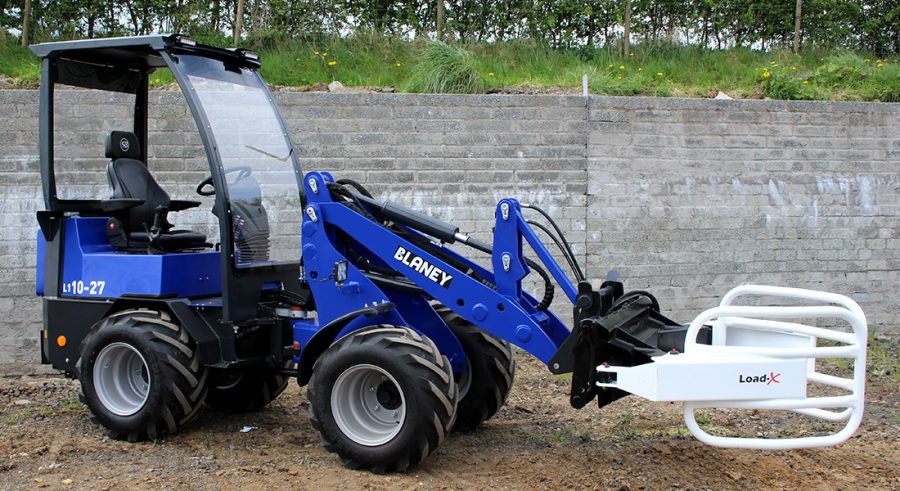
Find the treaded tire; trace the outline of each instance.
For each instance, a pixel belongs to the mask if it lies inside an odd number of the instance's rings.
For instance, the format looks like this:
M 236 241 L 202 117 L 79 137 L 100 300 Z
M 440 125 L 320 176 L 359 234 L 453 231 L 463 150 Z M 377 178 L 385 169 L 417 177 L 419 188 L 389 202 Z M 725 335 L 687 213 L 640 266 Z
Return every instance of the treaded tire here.
M 288 377 L 277 372 L 277 368 L 265 365 L 257 365 L 230 372 L 212 370 L 209 377 L 208 390 L 205 401 L 206 405 L 212 410 L 231 413 L 242 413 L 254 411 L 261 409 L 277 398 L 286 388 L 288 383 Z M 288 359 L 282 368 L 287 369 L 293 365 L 293 361 Z
M 496 414 L 506 401 L 513 384 L 516 366 L 510 345 L 506 342 L 493 336 L 462 318 L 446 306 L 436 304 L 434 308 L 458 339 L 468 360 L 471 371 L 468 375 L 468 387 L 461 388 L 460 400 L 457 409 L 457 417 L 452 430 L 462 432 L 471 431 Z
M 195 343 L 183 328 L 176 324 L 166 312 L 141 309 L 120 312 L 109 316 L 95 325 L 80 345 L 79 358 L 75 367 L 75 373 L 81 384 L 79 399 L 88 406 L 92 421 L 106 427 L 109 437 L 134 442 L 146 439 L 153 440 L 167 434 L 173 434 L 196 418 L 203 406 L 208 370 L 200 365 Z M 139 407 L 133 414 L 119 415 L 102 401 L 95 384 L 95 362 L 104 349 L 112 345 L 126 351 L 138 353 L 144 362 L 144 374 L 148 380 L 145 400 L 134 407 Z M 97 372 L 103 381 L 102 372 Z
M 315 364 L 307 393 L 310 404 L 309 412 L 312 425 L 321 435 L 326 450 L 337 453 L 347 467 L 380 473 L 400 471 L 421 462 L 438 447 L 453 424 L 458 395 L 450 363 L 429 338 L 418 334 L 409 328 L 390 325 L 375 325 L 358 330 L 342 338 L 325 351 Z M 355 401 L 364 401 L 367 384 L 362 384 L 359 391 L 340 389 L 349 385 L 341 382 L 351 374 L 367 370 L 386 374 L 378 388 L 379 395 L 386 383 L 402 392 L 401 412 L 405 415 L 393 435 L 384 435 L 380 441 L 363 444 L 353 439 L 353 430 L 343 431 L 336 420 L 344 421 L 345 426 L 367 418 L 363 415 L 355 419 L 341 416 L 340 408 L 333 408 L 333 396 L 339 398 L 336 404 L 341 405 L 341 397 L 345 395 Z M 391 377 L 396 384 L 389 384 L 387 376 Z M 359 413 L 366 413 L 366 409 L 355 408 Z M 374 392 L 374 386 L 369 386 L 369 392 Z M 391 405 L 384 402 L 384 409 Z

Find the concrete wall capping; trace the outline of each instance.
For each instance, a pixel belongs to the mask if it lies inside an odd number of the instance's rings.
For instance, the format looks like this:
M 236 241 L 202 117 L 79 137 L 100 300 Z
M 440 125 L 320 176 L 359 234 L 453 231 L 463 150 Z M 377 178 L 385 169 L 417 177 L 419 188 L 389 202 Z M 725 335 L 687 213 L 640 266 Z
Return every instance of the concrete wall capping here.
M 591 277 L 603 277 L 608 269 L 619 269 L 629 289 L 646 289 L 658 294 L 666 316 L 686 322 L 738 283 L 774 284 L 827 290 L 850 295 L 862 305 L 874 332 L 900 335 L 900 305 L 895 301 L 900 273 L 900 104 L 845 102 L 691 99 L 560 95 L 451 95 L 297 92 L 281 88 L 273 92 L 296 142 L 304 170 L 324 170 L 363 182 L 376 193 L 452 221 L 481 240 L 489 240 L 496 201 L 508 196 L 542 205 L 557 218 Z M 0 238 L 0 311 L 0 375 L 37 371 L 41 300 L 34 296 L 36 210 L 42 209 L 37 151 L 37 90 L 0 90 L 0 224 L 5 232 Z M 57 137 L 57 153 L 72 167 L 67 192 L 102 197 L 108 194 L 102 143 L 107 131 L 128 126 L 130 114 L 122 95 L 63 89 L 58 94 L 57 121 L 68 129 Z M 183 97 L 176 91 L 152 91 L 150 98 L 150 169 L 174 198 L 196 199 L 192 188 L 206 175 L 205 156 Z M 176 225 L 218 235 L 207 198 L 200 208 L 175 215 Z M 570 318 L 561 291 L 557 312 Z

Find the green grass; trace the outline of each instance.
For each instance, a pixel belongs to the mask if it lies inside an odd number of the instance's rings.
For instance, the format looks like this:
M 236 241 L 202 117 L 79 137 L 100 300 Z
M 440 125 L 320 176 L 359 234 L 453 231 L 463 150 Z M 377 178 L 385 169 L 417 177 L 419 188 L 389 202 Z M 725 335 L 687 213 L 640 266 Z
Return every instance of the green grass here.
M 870 337 L 867 353 L 867 369 L 871 377 L 888 380 L 894 383 L 900 383 L 900 345 L 896 338 L 889 340 L 880 340 L 874 337 Z
M 39 59 L 30 52 L 27 48 L 14 44 L 14 41 L 4 40 L 0 43 L 0 75 L 10 78 L 15 79 L 16 84 L 25 87 L 36 85 L 40 81 L 41 67 Z
M 896 338 L 888 339 L 880 339 L 870 334 L 867 347 L 866 361 L 868 378 L 888 381 L 895 383 L 900 383 L 900 343 Z M 839 371 L 838 376 L 853 376 L 849 372 L 853 367 L 851 359 L 843 358 L 827 358 L 818 361 L 824 369 L 835 369 Z M 841 343 L 831 341 L 819 340 L 819 346 L 842 346 Z
M 416 64 L 406 85 L 406 91 L 413 92 L 440 93 L 482 93 L 484 84 L 475 62 L 475 58 L 469 51 L 440 42 L 435 41 L 427 44 L 420 57 L 420 61 Z
M 788 51 L 763 52 L 744 49 L 717 51 L 691 47 L 648 43 L 637 45 L 628 59 L 605 49 L 554 50 L 539 44 L 523 41 L 448 47 L 422 40 L 407 41 L 362 33 L 343 38 L 331 37 L 292 39 L 277 36 L 263 37 L 255 43 L 263 61 L 262 74 L 269 83 L 278 86 L 309 86 L 337 80 L 348 86 L 390 86 L 399 91 L 425 92 L 442 91 L 474 92 L 504 90 L 539 92 L 546 88 L 561 89 L 566 92 L 580 93 L 582 73 L 588 73 L 590 92 L 603 95 L 647 95 L 667 97 L 712 97 L 720 90 L 735 98 L 766 97 L 780 99 L 853 100 L 900 102 L 900 60 L 896 56 L 880 60 L 871 54 L 840 51 L 812 50 L 795 55 Z M 39 63 L 29 51 L 0 39 L 0 75 L 15 78 L 18 85 L 33 86 L 39 78 Z M 161 70 L 150 78 L 154 86 L 172 84 L 172 75 Z M 226 46 L 229 41 L 222 36 L 208 39 L 198 35 L 199 40 Z

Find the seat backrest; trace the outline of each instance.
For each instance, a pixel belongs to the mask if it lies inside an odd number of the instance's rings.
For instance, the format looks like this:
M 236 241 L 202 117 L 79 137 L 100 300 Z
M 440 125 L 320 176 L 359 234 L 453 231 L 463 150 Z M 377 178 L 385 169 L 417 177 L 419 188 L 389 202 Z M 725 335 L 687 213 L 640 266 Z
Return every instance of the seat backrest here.
M 143 204 L 130 209 L 127 227 L 129 232 L 142 231 L 150 228 L 154 223 L 155 209 L 159 206 L 169 207 L 170 197 L 158 184 L 152 176 L 146 166 L 139 160 L 141 156 L 140 145 L 136 136 L 132 132 L 118 131 L 113 131 L 108 134 L 106 141 L 106 157 L 112 159 L 108 165 L 107 174 L 108 180 L 113 192 L 113 198 L 133 198 L 145 200 Z
M 237 264 L 249 264 L 267 262 L 270 257 L 270 232 L 267 213 L 262 203 L 262 191 L 258 182 L 253 176 L 238 177 L 236 181 L 229 184 L 229 198 L 234 219 L 233 228 L 235 251 L 235 260 Z

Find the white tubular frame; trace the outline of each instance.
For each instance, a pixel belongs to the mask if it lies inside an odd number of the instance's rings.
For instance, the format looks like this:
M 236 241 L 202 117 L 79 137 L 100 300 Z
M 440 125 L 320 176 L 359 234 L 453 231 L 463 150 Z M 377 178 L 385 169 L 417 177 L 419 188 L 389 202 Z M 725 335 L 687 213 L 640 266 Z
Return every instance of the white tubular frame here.
M 735 401 L 709 401 L 685 402 L 683 412 L 686 425 L 695 437 L 706 444 L 722 447 L 777 450 L 828 446 L 844 442 L 857 430 L 863 416 L 866 366 L 867 324 L 865 316 L 857 303 L 843 295 L 802 289 L 755 285 L 747 285 L 734 288 L 724 296 L 719 306 L 703 312 L 691 324 L 686 334 L 685 353 L 701 354 L 706 350 L 714 350 L 718 353 L 754 354 L 783 359 L 808 358 L 807 380 L 847 390 L 849 394 L 840 396 Z M 768 439 L 712 436 L 699 427 L 694 412 L 701 408 L 726 408 L 788 410 L 833 422 L 847 421 L 846 425 L 836 433 L 822 436 L 778 439 Z M 730 326 L 750 330 L 804 335 L 810 337 L 810 346 L 805 348 L 727 346 L 727 330 Z M 819 303 L 824 305 L 772 307 L 733 306 L 734 300 L 743 296 L 761 296 L 787 298 Z M 853 358 L 853 379 L 832 376 L 815 371 L 815 359 L 830 357 Z M 854 332 L 847 333 L 788 322 L 782 319 L 837 318 L 849 323 Z M 703 345 L 696 342 L 697 335 L 702 326 L 713 321 L 714 338 L 725 338 L 726 345 Z M 835 347 L 815 347 L 817 338 L 832 340 L 847 345 Z M 825 408 L 845 408 L 840 411 L 832 411 Z

